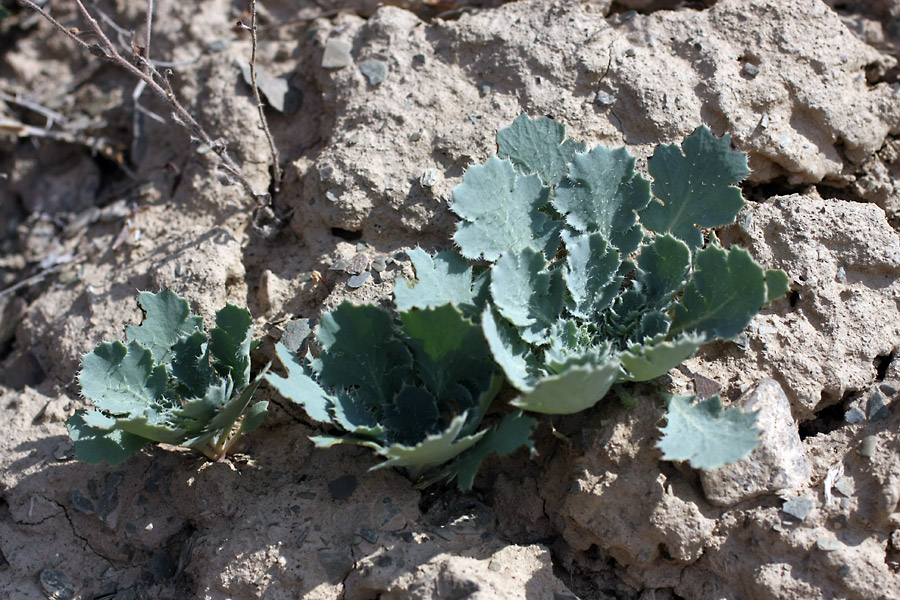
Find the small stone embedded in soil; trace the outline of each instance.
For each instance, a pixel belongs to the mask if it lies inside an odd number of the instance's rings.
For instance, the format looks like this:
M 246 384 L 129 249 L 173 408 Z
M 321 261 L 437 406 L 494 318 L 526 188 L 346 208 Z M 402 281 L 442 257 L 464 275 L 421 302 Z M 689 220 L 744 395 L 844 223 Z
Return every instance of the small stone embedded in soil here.
M 76 489 L 71 491 L 70 496 L 73 507 L 79 512 L 86 514 L 93 514 L 95 511 L 94 503 L 83 495 L 81 491 Z
M 817 548 L 822 551 L 829 552 L 841 549 L 844 545 L 832 535 L 826 535 L 818 538 L 816 542 Z
M 755 78 L 760 72 L 760 68 L 756 65 L 748 62 L 743 64 L 742 70 L 743 74 L 750 78 Z
M 366 272 L 361 274 L 355 275 L 350 278 L 348 282 L 348 287 L 355 289 L 360 287 L 365 284 L 367 280 L 371 278 L 371 273 Z
M 844 418 L 847 423 L 852 424 L 857 424 L 865 420 L 865 415 L 862 410 L 855 406 L 854 406 L 845 412 Z
M 429 168 L 424 171 L 420 177 L 420 184 L 426 188 L 430 188 L 437 184 L 438 178 L 438 169 L 434 168 Z
M 595 98 L 595 103 L 601 106 L 605 107 L 612 106 L 616 101 L 616 97 L 612 95 L 602 91 L 597 91 Z
M 885 405 L 883 397 L 879 391 L 876 391 L 870 396 L 867 408 L 869 420 L 875 421 L 884 419 L 890 416 L 889 408 Z
M 75 449 L 74 448 L 74 444 L 69 440 L 65 441 L 57 446 L 53 453 L 55 459 L 61 462 L 71 460 L 74 456 Z
M 310 319 L 306 318 L 290 320 L 286 325 L 280 341 L 290 350 L 295 352 L 299 350 L 312 332 L 312 328 L 310 323 Z
M 372 261 L 371 266 L 371 270 L 379 273 L 384 271 L 387 267 L 387 262 L 388 258 L 383 255 L 379 255 Z
M 858 454 L 864 457 L 869 458 L 873 456 L 878 444 L 877 436 L 873 435 L 865 437 L 857 450 Z
M 379 536 L 378 531 L 372 528 L 361 528 L 359 531 L 359 536 L 366 541 L 374 545 L 377 541 Z
M 337 39 L 329 39 L 325 45 L 323 57 L 321 66 L 326 69 L 341 69 L 351 64 L 353 60 L 351 55 L 352 45 L 348 42 Z
M 337 584 L 341 582 L 349 571 L 353 568 L 355 562 L 348 548 L 342 551 L 320 550 L 317 555 L 318 561 L 325 571 L 329 579 L 332 584 Z
M 68 600 L 74 598 L 75 594 L 75 589 L 64 573 L 56 569 L 50 568 L 43 570 L 40 574 L 40 581 L 41 585 L 48 595 L 51 600 Z
M 843 564 L 838 570 L 838 576 L 842 578 L 848 577 L 852 571 L 851 565 Z
M 306 539 L 308 535 L 309 531 L 308 529 L 305 529 L 298 535 L 295 541 L 296 545 L 299 547 L 301 547 Z
M 790 497 L 785 500 L 781 510 L 787 514 L 803 522 L 814 506 L 814 503 L 812 499 L 804 497 Z
M 345 475 L 332 481 L 328 484 L 328 488 L 334 500 L 344 500 L 350 497 L 356 489 L 358 485 L 358 479 L 353 475 Z
M 8 568 L 10 563 L 8 561 L 2 551 L 2 549 L 0 549 L 0 570 L 2 570 Z
M 488 568 L 492 571 L 498 572 L 502 570 L 502 563 L 496 560 L 491 560 L 489 563 Z
M 718 393 L 723 386 L 714 380 L 697 373 L 693 374 L 693 380 L 695 392 L 699 399 L 704 400 L 709 398 Z
M 855 490 L 852 480 L 846 477 L 844 477 L 835 482 L 834 489 L 841 493 L 843 495 L 848 498 L 852 496 Z
M 359 275 L 366 271 L 369 265 L 369 258 L 364 254 L 358 252 L 350 261 L 345 270 L 348 274 L 355 275 Z
M 373 60 L 362 61 L 359 65 L 360 71 L 367 80 L 369 84 L 374 86 L 380 84 L 386 79 L 388 72 L 388 67 L 386 63 L 380 60 Z
M 880 391 L 887 396 L 890 397 L 897 393 L 897 389 L 891 385 L 886 383 L 882 383 L 879 387 Z
M 454 538 L 454 533 L 442 527 L 435 527 L 431 532 L 439 537 L 447 541 L 452 541 Z
M 339 271 L 344 272 L 350 266 L 350 261 L 346 259 L 339 259 L 333 263 L 329 268 L 329 270 L 334 271 Z

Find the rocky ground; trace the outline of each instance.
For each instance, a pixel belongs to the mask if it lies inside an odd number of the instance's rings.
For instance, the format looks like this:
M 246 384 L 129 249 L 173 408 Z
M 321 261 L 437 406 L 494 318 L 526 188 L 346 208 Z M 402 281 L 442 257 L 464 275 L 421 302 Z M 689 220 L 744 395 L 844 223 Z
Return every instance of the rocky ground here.
M 259 63 L 267 77 L 268 115 L 285 173 L 273 207 L 288 218 L 283 228 L 263 234 L 252 226 L 254 204 L 241 187 L 225 183 L 214 157 L 170 120 L 165 105 L 145 91 L 138 102 L 165 122 L 135 110 L 135 80 L 121 69 L 85 52 L 27 10 L 14 7 L 0 29 L 0 598 L 319 598 L 590 599 L 623 598 L 900 598 L 900 415 L 894 405 L 900 386 L 900 189 L 899 2 L 886 0 L 847 3 L 812 0 L 626 1 L 408 2 L 272 0 L 260 3 Z M 139 321 L 136 290 L 174 289 L 208 318 L 227 301 L 250 307 L 265 353 L 290 319 L 316 317 L 341 302 L 388 299 L 394 276 L 411 273 L 404 248 L 448 248 L 455 223 L 446 201 L 468 165 L 493 155 L 495 133 L 522 112 L 560 120 L 574 140 L 628 147 L 642 166 L 657 143 L 679 141 L 702 122 L 749 154 L 752 174 L 743 186 L 748 203 L 737 224 L 718 232 L 724 243 L 745 245 L 762 264 L 788 272 L 792 292 L 765 309 L 735 341 L 712 343 L 659 383 L 673 391 L 721 395 L 760 412 L 766 431 L 761 448 L 744 462 L 706 474 L 663 461 L 655 445 L 664 405 L 651 385 L 633 410 L 610 402 L 578 417 L 543 419 L 536 454 L 489 461 L 468 495 L 446 486 L 419 492 L 398 472 L 368 470 L 377 460 L 365 449 L 313 450 L 304 414 L 266 388 L 259 394 L 274 406 L 266 423 L 229 462 L 213 464 L 188 451 L 157 446 L 114 468 L 75 463 L 63 421 L 83 404 L 75 378 L 81 356 L 102 340 L 121 339 L 125 323 Z M 222 139 L 255 188 L 272 188 L 269 153 L 241 67 L 250 59 L 250 37 L 233 23 L 247 18 L 245 2 L 156 0 L 152 58 L 173 63 L 173 91 L 213 137 Z M 145 3 L 108 0 L 92 5 L 129 31 L 143 28 Z M 341 268 L 358 253 L 379 265 L 361 285 Z M 65 27 L 84 27 L 70 1 L 46 3 Z

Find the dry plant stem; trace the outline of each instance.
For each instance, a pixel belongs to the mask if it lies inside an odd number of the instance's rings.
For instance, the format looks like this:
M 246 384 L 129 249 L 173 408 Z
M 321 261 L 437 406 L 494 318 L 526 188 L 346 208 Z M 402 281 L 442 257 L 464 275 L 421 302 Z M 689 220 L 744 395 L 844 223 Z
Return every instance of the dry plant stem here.
M 280 157 L 272 136 L 264 113 L 264 109 L 257 83 L 256 68 L 257 38 L 257 19 L 256 0 L 251 0 L 250 9 L 251 22 L 250 26 L 251 38 L 251 52 L 250 67 L 251 81 L 255 99 L 257 105 L 261 126 L 264 132 L 269 146 L 272 159 L 272 163 L 273 191 L 277 193 L 280 189 L 280 183 L 282 176 L 280 165 Z
M 144 65 L 144 70 L 146 74 L 150 75 L 153 67 L 150 61 L 150 49 L 152 25 L 153 0 L 147 0 L 146 19 L 146 28 L 145 43 L 143 51 L 143 57 L 145 61 Z
M 85 42 L 31 0 L 19 0 L 26 6 L 37 12 L 54 26 L 84 49 L 94 54 L 109 59 L 141 80 L 155 93 L 172 107 L 176 121 L 188 130 L 191 136 L 214 150 L 221 160 L 223 169 L 231 176 L 261 205 L 268 204 L 268 195 L 257 193 L 241 170 L 228 153 L 222 142 L 213 140 L 177 99 L 169 86 L 165 90 L 154 78 L 154 74 L 158 75 L 151 65 L 148 72 L 137 67 L 121 55 L 86 8 L 81 0 L 74 0 L 80 13 L 100 40 L 100 44 L 89 44 Z M 144 66 L 151 64 L 143 57 L 138 57 Z

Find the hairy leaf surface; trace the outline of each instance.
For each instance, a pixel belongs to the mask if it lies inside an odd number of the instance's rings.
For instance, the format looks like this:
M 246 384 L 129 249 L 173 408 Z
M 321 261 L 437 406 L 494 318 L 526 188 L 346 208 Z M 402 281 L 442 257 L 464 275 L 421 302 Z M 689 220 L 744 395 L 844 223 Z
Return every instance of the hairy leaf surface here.
M 406 251 L 416 271 L 416 281 L 411 283 L 399 277 L 395 279 L 394 293 L 396 309 L 401 313 L 416 308 L 434 308 L 446 304 L 453 304 L 467 314 L 473 314 L 478 310 L 473 272 L 466 259 L 453 251 L 443 251 L 432 257 L 421 248 Z
M 565 137 L 565 127 L 560 123 L 544 116 L 533 120 L 523 113 L 514 120 L 513 124 L 498 131 L 497 136 L 498 149 L 497 156 L 501 158 L 508 158 L 522 174 L 537 174 L 545 185 L 551 187 L 561 181 L 567 174 L 568 166 L 577 152 L 582 152 L 586 149 L 584 143 L 576 143 Z
M 658 444 L 665 460 L 689 461 L 692 467 L 699 469 L 711 469 L 736 462 L 747 456 L 759 443 L 759 431 L 756 427 L 756 413 L 746 414 L 734 407 L 724 411 L 720 399 L 716 396 L 691 404 L 692 397 L 672 396 L 669 401 L 666 426 L 662 428 L 663 436 Z

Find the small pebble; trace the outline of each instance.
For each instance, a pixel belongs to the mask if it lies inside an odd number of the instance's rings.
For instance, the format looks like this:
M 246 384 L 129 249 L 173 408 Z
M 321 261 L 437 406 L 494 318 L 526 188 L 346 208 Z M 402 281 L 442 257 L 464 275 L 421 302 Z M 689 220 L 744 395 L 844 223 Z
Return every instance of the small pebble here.
M 380 84 L 386 79 L 388 72 L 388 67 L 386 63 L 380 60 L 367 60 L 360 63 L 359 66 L 360 71 L 367 80 L 369 84 L 375 86 Z
M 875 435 L 865 437 L 857 450 L 858 454 L 864 457 L 869 458 L 873 456 L 877 447 L 878 441 Z
M 501 562 L 495 560 L 491 560 L 488 566 L 488 568 L 492 571 L 498 572 L 502 570 L 502 563 L 499 563 Z
M 848 577 L 852 571 L 852 569 L 848 564 L 843 564 L 838 570 L 839 577 L 844 578 Z
M 350 497 L 356 489 L 358 485 L 358 479 L 353 475 L 346 475 L 333 480 L 328 484 L 328 488 L 334 500 L 344 500 Z
M 781 510 L 787 514 L 802 521 L 808 516 L 814 506 L 813 500 L 805 497 L 791 497 L 784 502 Z
M 366 283 L 371 277 L 371 273 L 365 272 L 360 274 L 352 276 L 348 282 L 348 287 L 355 289 L 360 287 Z
M 597 91 L 595 98 L 595 103 L 601 106 L 606 107 L 613 105 L 616 101 L 616 97 L 612 95 L 602 91 Z
M 760 70 L 758 66 L 748 62 L 743 64 L 742 70 L 743 74 L 751 78 L 755 78 L 759 74 Z
M 61 461 L 67 461 L 74 458 L 74 445 L 71 441 L 67 441 L 63 442 L 57 446 L 53 453 L 54 459 Z
M 423 187 L 430 188 L 437 184 L 439 172 L 437 168 L 429 168 L 424 171 L 420 177 L 420 183 Z
M 766 129 L 768 126 L 769 122 L 769 118 L 768 114 L 763 114 L 759 122 L 759 127 L 762 129 Z
M 329 190 L 330 191 L 326 191 L 325 195 L 326 199 L 333 203 L 337 203 L 339 200 L 338 196 L 331 191 Z
M 75 590 L 64 573 L 56 569 L 50 568 L 43 570 L 40 574 L 40 584 L 52 600 L 69 600 L 75 597 Z
M 308 529 L 305 529 L 304 531 L 299 534 L 295 541 L 295 542 L 298 547 L 302 546 L 309 533 Z
M 321 66 L 326 69 L 341 69 L 351 64 L 353 60 L 351 55 L 352 45 L 348 42 L 337 39 L 329 39 L 325 45 L 323 57 Z
M 884 403 L 884 400 L 880 392 L 875 391 L 869 399 L 867 408 L 869 420 L 875 421 L 884 419 L 890 416 L 890 412 L 888 408 Z
M 333 263 L 329 268 L 329 270 L 334 271 L 346 271 L 350 264 L 350 261 L 346 259 L 339 259 Z
M 231 43 L 229 39 L 225 38 L 221 38 L 209 42 L 206 46 L 206 52 L 210 53 L 214 53 L 223 51 L 230 47 Z
M 851 479 L 844 477 L 836 481 L 833 488 L 843 495 L 849 498 L 853 495 L 854 491 L 854 485 Z
M 9 567 L 10 564 L 3 553 L 1 549 L 0 552 L 0 570 L 3 570 Z
M 76 510 L 85 514 L 95 514 L 95 508 L 94 503 L 83 495 L 81 491 L 76 489 L 71 491 L 70 496 L 73 506 Z
M 425 65 L 426 59 L 425 54 L 417 54 L 412 57 L 412 66 L 415 68 L 419 68 Z
M 886 383 L 882 383 L 879 387 L 880 391 L 887 396 L 890 397 L 897 393 L 897 389 L 891 385 Z
M 409 140 L 413 142 L 417 142 L 421 139 L 422 135 L 422 129 L 419 129 L 409 134 Z
M 838 550 L 844 545 L 833 536 L 827 535 L 817 538 L 816 544 L 819 549 L 823 551 L 829 552 L 833 551 Z
M 378 531 L 374 529 L 370 528 L 361 528 L 359 531 L 359 536 L 366 541 L 370 543 L 375 544 L 379 537 Z
M 358 252 L 350 261 L 345 270 L 349 274 L 354 275 L 358 275 L 366 271 L 366 270 L 369 265 L 369 258 L 364 254 Z
M 862 410 L 855 406 L 854 406 L 845 412 L 845 421 L 850 424 L 856 424 L 861 422 L 865 419 L 865 415 Z
M 770 325 L 764 324 L 759 326 L 758 331 L 759 335 L 772 335 L 777 333 L 777 329 Z
M 454 538 L 454 534 L 450 531 L 442 527 L 436 527 L 431 531 L 436 535 L 447 541 L 452 541 Z
M 843 266 L 839 266 L 836 273 L 835 278 L 837 282 L 844 283 L 847 281 L 846 271 Z
M 636 55 L 636 51 L 634 48 L 630 47 L 624 51 L 625 56 L 628 57 L 633 57 Z
M 387 257 L 383 255 L 379 255 L 372 261 L 371 266 L 371 270 L 379 273 L 383 271 L 387 268 Z

